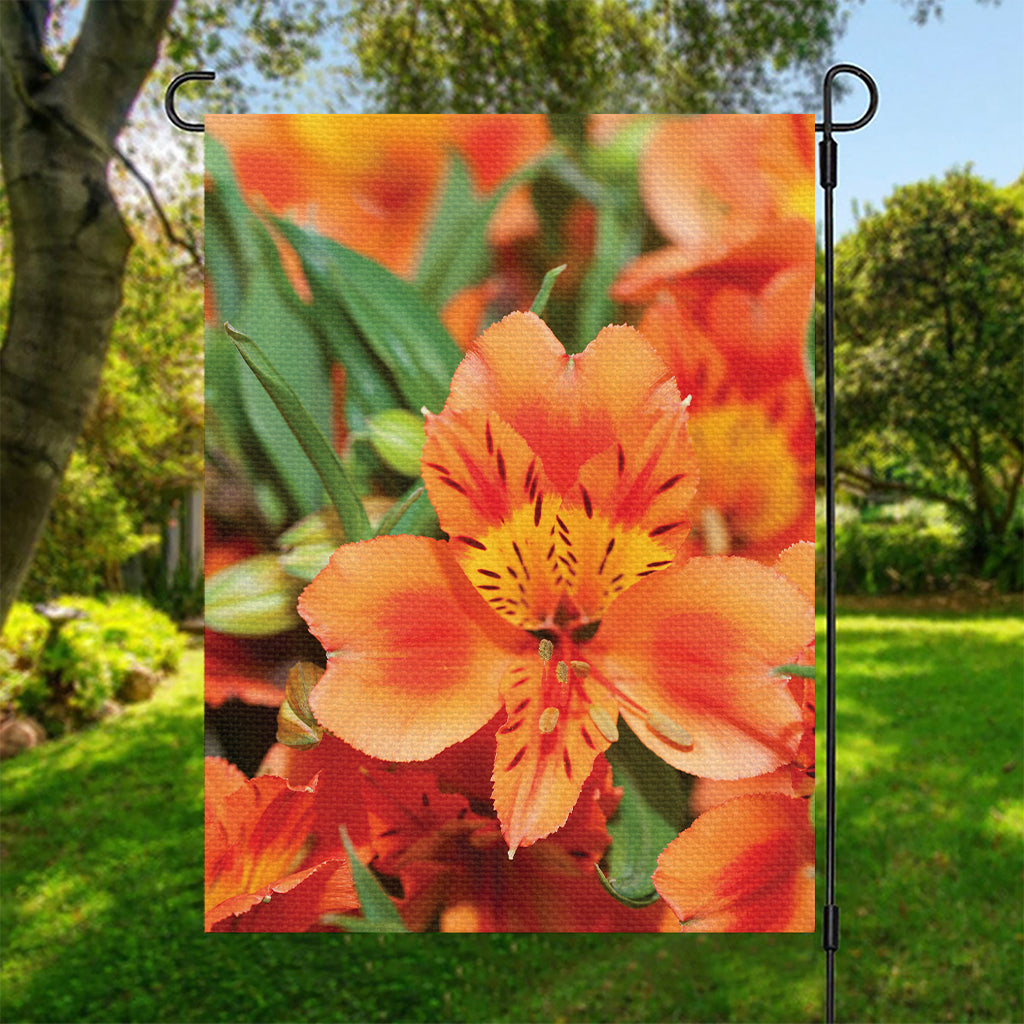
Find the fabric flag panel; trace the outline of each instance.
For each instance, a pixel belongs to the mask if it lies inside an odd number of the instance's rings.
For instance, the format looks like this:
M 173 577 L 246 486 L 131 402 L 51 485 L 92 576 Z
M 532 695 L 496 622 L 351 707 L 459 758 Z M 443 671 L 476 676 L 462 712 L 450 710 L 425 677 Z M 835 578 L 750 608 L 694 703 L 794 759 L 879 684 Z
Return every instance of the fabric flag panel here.
M 590 116 L 222 115 L 207 118 L 206 925 L 207 931 L 814 931 L 814 700 L 813 119 L 801 115 Z

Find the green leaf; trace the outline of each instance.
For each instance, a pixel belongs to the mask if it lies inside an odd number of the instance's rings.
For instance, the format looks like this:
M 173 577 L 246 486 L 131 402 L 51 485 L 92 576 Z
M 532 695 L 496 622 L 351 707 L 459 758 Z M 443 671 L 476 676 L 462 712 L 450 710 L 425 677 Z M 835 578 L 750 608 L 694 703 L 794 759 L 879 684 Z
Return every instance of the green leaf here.
M 548 301 L 556 279 L 566 268 L 568 264 L 563 264 L 550 270 L 546 273 L 536 296 L 529 310 L 537 315 L 541 315 Z
M 613 841 L 605 858 L 607 880 L 612 894 L 631 905 L 647 905 L 654 890 L 651 877 L 657 865 L 657 857 L 688 823 L 683 776 L 642 744 L 620 717 L 618 725 L 620 738 L 609 748 L 606 755 L 613 768 L 614 784 L 623 788 L 623 796 L 608 826 Z
M 351 869 L 358 899 L 364 916 L 360 919 L 332 915 L 329 922 L 350 931 L 360 931 L 394 933 L 404 933 L 408 931 L 391 900 L 372 873 L 358 858 L 346 828 L 342 824 L 340 832 Z
M 416 289 L 380 265 L 332 241 L 278 219 L 277 226 L 299 255 L 315 301 L 341 307 L 366 347 L 384 365 L 399 390 L 405 406 L 417 412 L 424 407 L 438 413 L 447 399 L 451 378 L 463 355 Z M 348 345 L 333 349 L 349 369 Z
M 400 521 L 409 509 L 425 495 L 425 489 L 421 482 L 416 484 L 410 491 L 391 508 L 378 525 L 375 536 L 381 536 L 392 535 Z
M 209 628 L 225 634 L 247 636 L 267 636 L 283 632 L 300 624 L 301 620 L 296 609 L 296 602 L 303 583 L 289 575 L 281 566 L 276 555 L 264 553 L 227 567 L 206 580 L 205 621 Z
M 377 531 L 378 535 L 383 535 L 385 524 L 389 535 L 414 535 L 441 538 L 442 534 L 436 513 L 426 493 L 422 480 L 418 480 L 396 504 L 394 510 L 385 517 L 388 522 L 382 522 Z
M 372 533 L 365 510 L 359 497 L 351 486 L 339 457 L 302 404 L 298 396 L 252 339 L 225 324 L 225 328 L 242 357 L 268 393 L 321 479 L 338 514 L 347 540 L 352 541 L 368 538 Z
M 784 664 L 774 668 L 772 674 L 778 676 L 787 676 L 803 678 L 815 678 L 815 667 L 812 665 Z
M 217 306 L 224 320 L 258 326 L 268 356 L 284 379 L 303 394 L 304 404 L 317 422 L 328 422 L 333 409 L 329 377 L 320 342 L 302 304 L 281 267 L 277 246 L 260 220 L 248 208 L 237 187 L 227 155 L 214 139 L 206 140 L 207 173 L 213 182 L 207 198 L 214 230 L 214 246 L 207 263 Z M 271 401 L 261 385 L 240 366 L 231 345 L 221 334 L 211 332 L 207 340 L 206 378 L 209 421 L 217 441 L 244 465 L 256 489 L 271 487 L 266 509 L 281 505 L 280 497 L 299 514 L 307 514 L 322 506 L 324 493 L 320 478 L 285 423 L 274 414 Z
M 576 344 L 578 350 L 582 350 L 602 328 L 615 321 L 615 305 L 609 294 L 611 286 L 623 267 L 639 255 L 644 221 L 639 208 L 629 205 L 623 209 L 616 207 L 612 201 L 607 201 L 597 209 L 597 234 L 593 259 L 579 288 L 579 308 Z
M 487 228 L 494 211 L 513 187 L 536 176 L 538 163 L 529 165 L 507 179 L 488 196 L 480 197 L 474 189 L 464 162 L 458 155 L 452 154 L 439 207 L 433 221 L 419 265 L 415 281 L 416 288 L 432 308 L 439 309 L 458 291 L 470 285 L 479 283 L 487 273 L 491 258 L 491 249 L 487 239 Z

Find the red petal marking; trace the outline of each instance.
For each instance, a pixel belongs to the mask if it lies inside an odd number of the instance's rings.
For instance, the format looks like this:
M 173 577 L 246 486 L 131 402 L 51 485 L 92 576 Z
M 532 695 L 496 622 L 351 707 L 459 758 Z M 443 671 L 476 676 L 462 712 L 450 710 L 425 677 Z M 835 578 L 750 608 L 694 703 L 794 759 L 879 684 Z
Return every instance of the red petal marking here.
M 793 759 L 802 731 L 801 711 L 784 678 L 773 676 L 773 667 L 795 660 L 814 636 L 813 605 L 792 584 L 765 566 L 740 558 L 696 558 L 649 577 L 620 596 L 610 607 L 585 654 L 595 670 L 640 706 L 664 715 L 693 736 L 693 748 L 681 750 L 647 727 L 643 718 L 623 706 L 623 715 L 640 739 L 664 760 L 685 771 L 708 778 L 737 778 L 761 774 Z
M 510 712 L 504 725 L 498 731 L 494 775 L 494 803 L 510 852 L 548 835 L 565 825 L 597 756 L 610 745 L 590 719 L 589 708 L 595 703 L 614 719 L 617 713 L 616 703 L 603 687 L 569 672 L 566 683 L 559 682 L 558 663 L 565 663 L 563 650 L 547 663 L 538 657 L 526 659 L 511 666 L 502 683 L 502 693 Z M 551 732 L 542 733 L 539 729 L 542 714 L 552 706 L 560 712 Z
M 673 411 L 623 432 L 623 441 L 609 447 L 588 461 L 580 471 L 580 485 L 566 499 L 574 505 L 585 504 L 581 491 L 583 487 L 595 512 L 599 510 L 613 523 L 635 528 L 649 534 L 667 524 L 688 522 L 687 512 L 697 487 L 698 475 L 697 463 L 687 429 L 686 409 L 678 407 Z M 685 537 L 684 531 L 667 542 L 674 552 Z
M 479 539 L 482 533 L 507 521 L 515 507 L 535 504 L 537 494 L 551 489 L 533 452 L 522 438 L 496 414 L 480 410 L 461 412 L 448 411 L 438 416 L 428 415 L 422 461 L 423 476 L 430 499 L 437 511 L 442 528 L 452 537 L 463 535 Z
M 662 852 L 653 879 L 656 888 L 681 920 L 685 931 L 785 932 L 814 931 L 815 925 L 814 874 L 814 844 L 807 800 L 776 794 L 758 794 L 738 797 L 705 812 Z
M 467 580 L 448 544 L 423 537 L 395 536 L 342 546 L 299 598 L 299 610 L 329 654 L 326 672 L 311 694 L 310 705 L 318 721 L 329 731 L 370 756 L 399 761 L 426 759 L 477 731 L 499 709 L 499 682 L 509 661 L 522 649 L 524 635 L 493 613 Z
M 470 817 L 468 800 L 462 793 L 441 793 L 436 772 L 405 764 L 394 771 L 370 769 L 361 776 L 360 782 L 366 807 L 375 868 L 387 875 L 399 875 L 409 860 L 430 860 L 436 850 L 450 839 L 439 831 L 445 823 Z M 474 823 L 479 820 L 472 814 Z

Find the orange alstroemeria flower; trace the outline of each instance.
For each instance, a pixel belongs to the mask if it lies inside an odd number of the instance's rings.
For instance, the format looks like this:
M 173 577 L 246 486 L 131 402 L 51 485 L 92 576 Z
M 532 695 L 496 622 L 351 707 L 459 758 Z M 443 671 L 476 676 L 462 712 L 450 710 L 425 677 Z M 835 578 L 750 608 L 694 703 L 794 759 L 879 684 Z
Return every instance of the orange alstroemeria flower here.
M 814 289 L 813 131 L 811 118 L 800 115 L 714 115 L 665 121 L 650 138 L 641 165 L 641 187 L 645 206 L 670 245 L 642 256 L 626 267 L 611 289 L 617 301 L 647 305 L 668 290 L 679 303 L 685 321 L 677 345 L 686 349 L 713 347 L 741 376 L 745 393 L 770 386 L 781 377 L 799 373 Z
M 813 537 L 814 412 L 800 354 L 802 343 L 795 337 L 787 347 L 792 364 L 782 377 L 745 372 L 693 326 L 691 312 L 675 298 L 664 293 L 645 310 L 639 329 L 676 376 L 681 389 L 693 393 L 690 427 L 702 473 L 691 514 L 695 528 L 687 545 L 696 554 L 737 554 L 772 564 L 781 550 L 799 540 Z
M 207 757 L 205 781 L 206 815 L 205 827 L 206 931 L 305 931 L 317 926 L 322 915 L 359 909 L 349 866 L 340 845 L 335 854 L 309 862 L 305 856 L 310 824 L 313 818 L 316 786 L 294 789 L 284 779 L 265 776 L 250 780 L 225 760 Z
M 427 115 L 309 115 L 210 116 L 206 129 L 229 150 L 240 186 L 248 197 L 276 214 L 288 216 L 381 263 L 401 277 L 413 275 L 444 179 L 449 152 L 455 151 L 465 160 L 476 188 L 486 193 L 542 152 L 551 139 L 546 119 L 541 115 L 439 117 Z
M 668 276 L 678 277 L 733 258 L 746 267 L 769 258 L 772 250 L 787 250 L 783 240 L 790 229 L 813 236 L 814 206 L 813 173 L 813 124 L 810 115 L 707 115 L 665 120 L 648 139 L 640 169 L 640 185 L 644 203 L 662 234 L 672 243 L 670 247 L 640 257 L 624 274 L 619 284 L 623 290 L 638 294 Z
M 424 760 L 479 730 L 504 704 L 506 720 L 497 733 L 493 801 L 511 854 L 564 825 L 598 756 L 616 739 L 619 713 L 649 747 L 671 764 L 693 774 L 730 778 L 760 774 L 790 760 L 800 732 L 800 709 L 772 668 L 793 658 L 813 634 L 813 608 L 792 584 L 767 567 L 741 559 L 699 558 L 674 566 L 698 475 L 686 427 L 687 408 L 664 365 L 633 328 L 608 326 L 581 355 L 567 355 L 545 324 L 533 314 L 513 313 L 484 333 L 456 371 L 444 411 L 427 417 L 422 467 L 426 486 L 449 542 L 397 535 L 341 547 L 299 598 L 299 610 L 328 652 L 327 670 L 311 694 L 310 706 L 323 727 L 369 755 L 395 761 Z
M 711 932 L 805 932 L 815 930 L 814 865 L 814 841 L 807 800 L 774 793 L 760 793 L 734 798 L 703 813 L 662 852 L 653 879 L 655 888 L 675 912 L 684 931 Z

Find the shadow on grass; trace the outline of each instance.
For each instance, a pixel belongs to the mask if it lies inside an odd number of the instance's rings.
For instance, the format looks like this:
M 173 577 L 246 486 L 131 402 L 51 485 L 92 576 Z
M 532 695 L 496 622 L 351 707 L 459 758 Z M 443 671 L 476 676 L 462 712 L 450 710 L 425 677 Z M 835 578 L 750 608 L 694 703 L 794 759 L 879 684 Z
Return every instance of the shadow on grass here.
M 4 1019 L 11 1021 L 539 1020 L 796 1021 L 820 1019 L 823 961 L 817 936 L 679 935 L 482 936 L 202 935 L 202 686 L 194 678 L 182 690 L 90 732 L 34 751 L 5 767 Z M 837 961 L 838 1006 L 842 1020 L 1019 1020 L 1019 958 L 1005 953 L 1020 931 L 1019 841 L 1021 625 L 1019 620 L 952 621 L 841 617 L 839 628 L 839 852 L 837 896 L 843 913 L 843 943 Z

